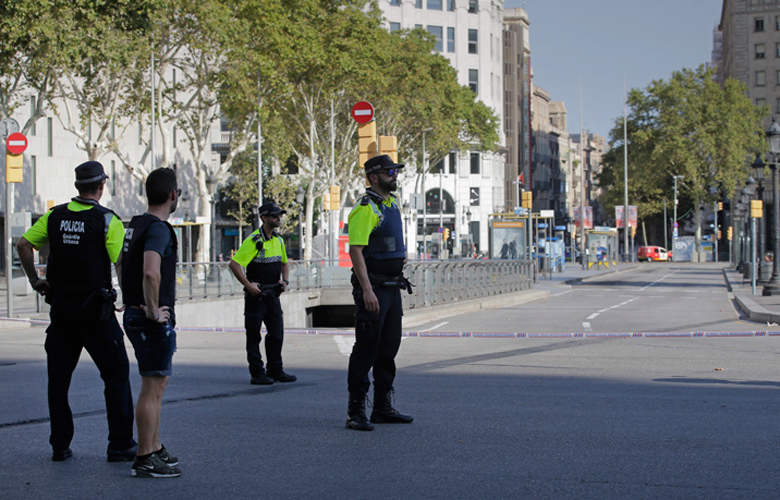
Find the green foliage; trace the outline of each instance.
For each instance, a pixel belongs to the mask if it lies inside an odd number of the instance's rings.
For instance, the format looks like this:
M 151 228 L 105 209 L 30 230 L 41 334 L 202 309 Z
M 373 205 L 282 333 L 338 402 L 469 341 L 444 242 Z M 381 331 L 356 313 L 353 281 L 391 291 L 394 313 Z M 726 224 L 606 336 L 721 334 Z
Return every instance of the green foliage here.
M 685 176 L 677 181 L 680 194 L 694 209 L 732 195 L 749 175 L 749 165 L 755 153 L 765 148 L 762 120 L 767 114 L 767 109 L 754 106 L 746 94 L 746 86 L 734 80 L 727 81 L 722 87 L 714 81 L 712 71 L 702 66 L 695 70 L 685 69 L 674 73 L 668 81 L 655 80 L 644 90 L 633 89 L 628 96 L 629 113 L 627 123 L 629 145 L 628 150 L 629 204 L 638 206 L 640 219 L 662 212 L 664 198 L 672 199 L 672 175 Z M 610 208 L 623 203 L 623 119 L 619 118 L 610 135 L 611 150 L 604 158 L 603 168 L 596 181 L 606 191 L 602 201 Z

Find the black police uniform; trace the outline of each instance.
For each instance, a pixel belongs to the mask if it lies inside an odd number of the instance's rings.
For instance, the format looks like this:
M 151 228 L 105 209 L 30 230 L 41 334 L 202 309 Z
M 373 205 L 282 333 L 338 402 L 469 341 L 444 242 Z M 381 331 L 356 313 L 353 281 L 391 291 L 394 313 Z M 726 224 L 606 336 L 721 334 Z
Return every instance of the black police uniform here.
M 65 205 L 54 207 L 48 217 L 47 231 L 49 236 L 50 252 L 47 269 L 47 278 L 50 288 L 46 299 L 50 304 L 51 323 L 47 330 L 46 348 L 49 383 L 48 394 L 51 423 L 50 442 L 55 452 L 67 449 L 74 435 L 72 414 L 68 401 L 68 393 L 72 375 L 84 347 L 90 355 L 104 379 L 110 449 L 125 450 L 134 446 L 133 433 L 133 404 L 129 378 L 129 365 L 121 329 L 114 313 L 111 277 L 111 261 L 106 248 L 105 237 L 113 213 L 93 200 L 74 198 L 78 203 L 94 205 L 90 210 L 72 211 Z
M 353 274 L 353 295 L 356 311 L 355 343 L 349 360 L 348 387 L 350 394 L 367 394 L 370 386 L 369 371 L 373 368 L 375 394 L 384 395 L 392 391 L 396 371 L 395 358 L 401 344 L 402 314 L 401 290 L 399 284 L 403 282 L 402 271 L 406 255 L 400 211 L 395 200 L 391 206 L 384 205 L 382 197 L 369 189 L 359 204 L 368 205 L 381 215 L 379 224 L 370 235 L 368 243 L 362 250 L 370 280 L 380 308 L 379 313 L 375 314 L 366 310 L 361 286 Z

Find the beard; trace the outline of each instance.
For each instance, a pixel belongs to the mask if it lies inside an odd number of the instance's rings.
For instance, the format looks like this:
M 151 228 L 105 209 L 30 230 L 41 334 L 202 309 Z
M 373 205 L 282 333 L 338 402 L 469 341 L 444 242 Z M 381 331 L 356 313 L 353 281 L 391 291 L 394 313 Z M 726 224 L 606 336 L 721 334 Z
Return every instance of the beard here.
M 393 178 L 387 181 L 380 176 L 378 180 L 378 185 L 383 189 L 391 192 L 397 190 L 397 179 Z

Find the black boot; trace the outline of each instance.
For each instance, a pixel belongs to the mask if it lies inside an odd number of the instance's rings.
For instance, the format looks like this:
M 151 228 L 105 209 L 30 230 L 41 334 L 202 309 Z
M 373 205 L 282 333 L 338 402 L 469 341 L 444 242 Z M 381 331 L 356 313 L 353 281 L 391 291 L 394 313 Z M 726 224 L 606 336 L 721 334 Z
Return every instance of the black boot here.
M 375 397 L 372 411 L 370 421 L 377 424 L 388 423 L 411 423 L 413 420 L 413 416 L 402 414 L 392 407 L 391 398 L 392 391 L 389 392 L 375 392 Z
M 365 394 L 354 393 L 350 393 L 349 397 L 348 412 L 348 418 L 346 422 L 346 427 L 353 430 L 367 431 L 371 431 L 375 428 L 368 420 L 365 413 L 365 403 L 366 398 Z

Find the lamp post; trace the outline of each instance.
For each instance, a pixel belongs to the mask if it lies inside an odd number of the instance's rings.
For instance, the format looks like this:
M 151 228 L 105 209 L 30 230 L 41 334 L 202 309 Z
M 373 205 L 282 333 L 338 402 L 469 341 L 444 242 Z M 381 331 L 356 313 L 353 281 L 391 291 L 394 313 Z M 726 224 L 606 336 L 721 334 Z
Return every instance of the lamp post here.
M 764 186 L 763 185 L 765 170 L 766 165 L 761 158 L 760 154 L 756 154 L 756 158 L 751 165 L 753 172 L 753 176 L 757 183 L 757 199 L 763 201 Z M 758 261 L 763 264 L 766 244 L 766 234 L 764 217 L 762 217 L 758 222 L 758 226 L 756 238 L 756 242 L 758 251 Z M 762 278 L 761 275 L 762 264 L 759 264 L 757 272 L 759 272 L 759 280 L 765 281 L 766 277 Z
M 206 181 L 207 189 L 210 195 L 211 213 L 211 229 L 210 234 L 212 243 L 211 246 L 211 252 L 210 261 L 212 262 L 216 261 L 216 229 L 215 225 L 216 221 L 216 212 L 215 208 L 216 204 L 216 194 L 218 181 L 215 176 L 209 175 Z
M 773 185 L 773 238 L 774 242 L 773 249 L 774 253 L 772 274 L 768 283 L 764 286 L 762 295 L 767 296 L 780 295 L 780 183 L 780 177 L 778 174 L 778 156 L 780 153 L 780 126 L 773 117 L 772 123 L 765 133 L 769 143 L 769 154 L 768 158 L 770 167 L 772 171 Z
M 299 213 L 299 220 L 298 224 L 299 230 L 299 260 L 303 260 L 303 251 L 304 247 L 303 242 L 303 212 L 302 208 L 305 197 L 305 192 L 303 188 L 299 186 L 296 191 L 296 200 L 298 207 L 302 207 Z
M 672 243 L 672 247 L 674 247 L 674 242 L 678 237 L 677 208 L 678 204 L 678 200 L 677 193 L 678 193 L 677 186 L 677 180 L 685 177 L 681 175 L 673 175 L 674 185 L 673 215 L 673 222 Z
M 426 259 L 426 233 L 427 229 L 426 225 L 427 221 L 427 197 L 425 187 L 425 180 L 427 168 L 426 143 L 426 132 L 434 130 L 431 128 L 426 128 L 422 130 L 422 185 L 423 207 L 422 233 L 423 259 Z

